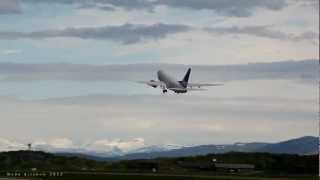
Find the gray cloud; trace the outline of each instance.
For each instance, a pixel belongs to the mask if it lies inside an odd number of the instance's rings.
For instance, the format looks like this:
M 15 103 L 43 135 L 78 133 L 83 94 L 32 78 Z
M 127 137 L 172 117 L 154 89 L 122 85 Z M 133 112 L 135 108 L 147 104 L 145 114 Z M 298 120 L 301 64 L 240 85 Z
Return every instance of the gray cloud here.
M 291 4 L 298 4 L 299 6 L 306 7 L 310 7 L 314 8 L 318 13 L 319 11 L 319 1 L 317 0 L 302 0 L 304 1 L 298 0 L 292 0 L 288 2 Z
M 255 10 L 259 8 L 263 8 L 271 10 L 280 10 L 288 5 L 286 0 L 254 0 L 256 1 L 248 0 L 236 0 L 238 1 L 230 0 L 152 0 L 90 0 L 59 0 L 55 1 L 47 0 L 26 0 L 23 2 L 36 3 L 54 3 L 73 4 L 77 4 L 81 6 L 84 4 L 89 5 L 88 8 L 106 6 L 104 5 L 123 8 L 130 10 L 133 9 L 152 9 L 156 6 L 163 5 L 174 8 L 184 8 L 192 10 L 211 10 L 221 15 L 225 16 L 229 16 L 244 17 L 251 16 Z M 107 10 L 111 10 L 108 7 Z
M 3 14 L 17 14 L 21 12 L 20 6 L 17 0 L 1 0 L 0 3 L 0 15 Z
M 273 10 L 279 10 L 283 8 L 287 5 L 286 1 L 280 0 L 254 0 L 256 1 L 248 0 L 236 0 L 238 1 L 230 0 L 182 0 L 184 1 L 178 0 L 161 0 L 156 2 L 157 4 L 161 4 L 166 5 L 170 7 L 180 8 L 184 8 L 200 10 L 202 9 L 213 10 L 219 14 L 227 16 L 229 16 L 246 17 L 252 15 L 253 11 L 257 8 L 263 8 Z
M 119 42 L 127 44 L 137 43 L 144 40 L 156 40 L 164 38 L 168 35 L 194 30 L 197 28 L 186 25 L 178 24 L 167 24 L 157 23 L 159 24 L 147 25 L 126 24 L 118 26 L 91 27 L 77 28 L 68 28 L 60 30 L 49 30 L 29 32 L 10 32 L 0 31 L 0 39 L 18 39 L 22 38 L 39 39 L 62 37 L 71 37 L 84 39 L 107 40 Z M 294 41 L 308 41 L 318 45 L 319 34 L 315 32 L 305 32 L 301 34 L 295 34 L 272 30 L 271 31 L 270 26 L 250 26 L 240 27 L 235 26 L 231 27 L 208 27 L 201 30 L 215 34 L 225 34 L 248 35 L 279 40 Z
M 226 27 L 208 28 L 204 28 L 204 30 L 210 33 L 227 34 L 234 34 L 255 35 L 253 36 L 268 38 L 281 40 L 300 41 L 304 40 L 309 41 L 313 43 L 317 43 L 318 42 L 319 34 L 314 32 L 307 32 L 300 34 L 296 35 L 296 34 L 285 33 L 280 31 L 276 31 L 272 30 L 269 27 L 271 26 L 254 26 L 238 27 L 235 26 L 231 27 Z
M 183 25 L 167 24 L 154 24 L 149 26 L 145 25 L 140 25 L 126 24 L 118 26 L 108 26 L 100 27 L 74 28 L 70 28 L 59 30 L 52 30 L 38 31 L 26 33 L 22 32 L 0 32 L 0 39 L 18 39 L 23 38 L 40 39 L 60 37 L 74 37 L 84 39 L 107 40 L 115 41 L 120 42 L 126 44 L 130 44 L 139 42 L 146 39 L 151 39 L 155 40 L 163 38 L 170 34 L 173 34 L 190 30 L 191 28 L 187 26 Z
M 67 64 L 22 64 L 0 63 L 0 81 L 17 81 L 40 80 L 66 80 L 89 81 L 97 81 L 130 80 L 142 80 L 154 77 L 157 70 L 162 69 L 166 70 L 174 76 L 178 77 L 182 76 L 184 72 L 189 66 L 185 65 L 155 64 L 143 64 L 121 65 L 101 65 L 97 66 L 93 65 Z M 192 65 L 193 73 L 192 78 L 204 81 L 227 81 L 238 80 L 261 79 L 292 79 L 306 81 L 313 81 L 317 79 L 317 68 L 318 60 L 303 60 L 301 61 L 290 61 L 267 63 L 256 63 L 244 65 L 222 65 L 218 66 L 206 65 Z

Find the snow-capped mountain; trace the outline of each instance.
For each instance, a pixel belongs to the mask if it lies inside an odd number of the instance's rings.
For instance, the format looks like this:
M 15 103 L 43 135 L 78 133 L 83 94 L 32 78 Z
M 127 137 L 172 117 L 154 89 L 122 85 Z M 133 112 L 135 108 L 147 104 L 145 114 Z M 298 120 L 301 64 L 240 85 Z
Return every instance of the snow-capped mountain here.
M 318 153 L 318 137 L 306 136 L 304 137 L 298 138 L 280 142 L 278 143 L 240 143 L 220 145 L 205 145 L 186 147 L 164 151 L 151 152 L 147 153 L 138 153 L 128 154 L 118 158 L 123 159 L 149 159 L 161 157 L 174 157 L 191 156 L 200 155 L 225 153 L 233 151 L 242 152 L 263 152 L 276 153 L 299 154 L 303 155 L 306 154 L 314 154 Z
M 318 138 L 316 137 L 307 136 L 277 143 L 240 143 L 217 145 L 205 145 L 191 146 L 187 147 L 183 146 L 168 144 L 170 145 L 146 145 L 143 139 L 135 139 L 127 141 L 119 140 L 115 140 L 111 141 L 105 140 L 94 141 L 93 143 L 89 143 L 85 145 L 74 145 L 74 143 L 67 139 L 56 139 L 48 142 L 40 141 L 36 141 L 32 146 L 32 150 L 37 150 L 59 154 L 84 156 L 91 158 L 103 160 L 104 158 L 121 159 L 141 159 L 139 158 L 147 159 L 161 157 L 177 157 L 186 156 L 203 155 L 213 153 L 224 153 L 233 151 L 242 152 L 264 152 L 277 153 L 300 154 L 315 154 L 318 150 Z M 0 138 L 0 151 L 5 151 L 24 150 L 28 148 L 25 144 L 15 141 L 11 141 Z
M 156 152 L 160 152 L 172 150 L 177 149 L 183 148 L 183 146 L 176 145 L 172 145 L 171 144 L 167 145 L 156 145 L 146 146 L 132 151 L 129 153 L 143 153 Z

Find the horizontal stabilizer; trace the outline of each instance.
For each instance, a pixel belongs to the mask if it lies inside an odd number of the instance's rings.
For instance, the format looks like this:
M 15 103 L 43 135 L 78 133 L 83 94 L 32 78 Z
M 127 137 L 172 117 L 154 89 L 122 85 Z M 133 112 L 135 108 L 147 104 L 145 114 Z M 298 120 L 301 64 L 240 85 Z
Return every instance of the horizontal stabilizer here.
M 224 84 L 218 83 L 213 84 L 211 83 L 188 83 L 188 87 L 196 87 L 211 86 L 221 86 Z

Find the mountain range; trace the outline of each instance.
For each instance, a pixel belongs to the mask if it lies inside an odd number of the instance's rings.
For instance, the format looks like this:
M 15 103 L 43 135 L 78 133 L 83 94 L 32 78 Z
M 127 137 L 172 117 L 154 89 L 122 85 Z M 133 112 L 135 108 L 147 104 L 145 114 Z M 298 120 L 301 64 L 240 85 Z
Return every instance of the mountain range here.
M 230 152 L 263 152 L 279 154 L 296 154 L 303 155 L 318 154 L 319 150 L 319 141 L 318 137 L 308 136 L 303 137 L 289 140 L 276 143 L 238 143 L 222 145 L 203 145 L 187 147 L 169 146 L 155 146 L 145 147 L 126 154 L 121 155 L 119 152 L 115 153 L 106 153 L 70 151 L 68 152 L 59 152 L 58 154 L 62 155 L 75 156 L 85 156 L 90 159 L 99 160 L 121 160 L 144 159 L 150 159 L 162 157 L 176 157 L 193 156 L 211 154 L 220 154 Z

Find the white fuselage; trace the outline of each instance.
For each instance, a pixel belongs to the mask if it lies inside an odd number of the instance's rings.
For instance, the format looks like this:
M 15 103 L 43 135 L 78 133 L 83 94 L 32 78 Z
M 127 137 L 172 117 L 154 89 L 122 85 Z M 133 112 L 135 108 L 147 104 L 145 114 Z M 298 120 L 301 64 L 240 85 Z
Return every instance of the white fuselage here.
M 183 89 L 187 89 L 181 85 L 179 81 L 177 81 L 165 73 L 164 71 L 160 70 L 157 72 L 158 80 L 164 83 L 166 87 L 164 87 L 162 88 L 168 89 L 172 88 Z M 174 91 L 176 92 L 180 92 L 182 93 L 187 91 L 185 90 L 181 90 L 183 91 Z

